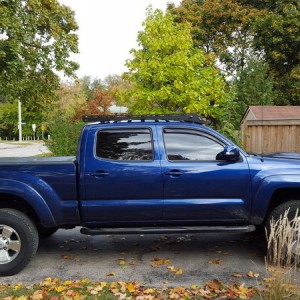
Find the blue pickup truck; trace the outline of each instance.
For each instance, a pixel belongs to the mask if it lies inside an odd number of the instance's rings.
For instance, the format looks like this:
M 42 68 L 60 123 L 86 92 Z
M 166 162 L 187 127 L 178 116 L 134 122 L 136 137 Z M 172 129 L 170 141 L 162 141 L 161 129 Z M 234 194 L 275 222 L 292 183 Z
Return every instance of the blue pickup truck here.
M 81 225 L 81 232 L 88 235 L 107 234 L 194 232 L 213 232 L 253 231 L 256 226 L 264 226 L 273 218 L 277 218 L 289 208 L 291 213 L 295 213 L 300 206 L 300 155 L 295 153 L 282 153 L 260 156 L 247 154 L 222 135 L 204 125 L 202 120 L 196 115 L 155 115 L 151 116 L 117 116 L 85 117 L 89 123 L 84 126 L 80 136 L 77 157 L 0 158 L 0 277 L 16 274 L 26 266 L 37 250 L 39 238 L 46 238 L 61 228 L 66 229 Z

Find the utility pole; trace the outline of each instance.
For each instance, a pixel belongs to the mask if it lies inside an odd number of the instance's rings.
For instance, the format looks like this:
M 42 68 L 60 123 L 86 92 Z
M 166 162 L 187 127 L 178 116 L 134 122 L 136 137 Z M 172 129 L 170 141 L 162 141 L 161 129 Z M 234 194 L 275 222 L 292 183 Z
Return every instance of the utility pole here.
M 22 121 L 21 106 L 22 105 L 20 100 L 18 100 L 18 121 L 19 137 L 19 141 L 22 142 Z

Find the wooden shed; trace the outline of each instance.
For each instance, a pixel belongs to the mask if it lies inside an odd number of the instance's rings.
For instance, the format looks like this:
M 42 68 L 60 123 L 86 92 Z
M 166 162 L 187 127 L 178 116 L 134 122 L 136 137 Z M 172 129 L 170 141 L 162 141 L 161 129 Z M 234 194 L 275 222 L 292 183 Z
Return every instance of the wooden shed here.
M 300 106 L 249 106 L 241 121 L 242 138 L 243 148 L 248 151 L 259 153 L 282 152 L 300 152 Z

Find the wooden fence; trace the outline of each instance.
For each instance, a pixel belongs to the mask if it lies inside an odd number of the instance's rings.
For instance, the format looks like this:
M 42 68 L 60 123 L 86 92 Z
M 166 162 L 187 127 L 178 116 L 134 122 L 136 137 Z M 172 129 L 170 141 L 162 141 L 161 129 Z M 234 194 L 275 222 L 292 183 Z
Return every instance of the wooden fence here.
M 246 151 L 259 153 L 282 152 L 300 152 L 300 119 L 281 119 L 279 120 L 246 120 L 242 125 L 242 138 L 243 146 Z

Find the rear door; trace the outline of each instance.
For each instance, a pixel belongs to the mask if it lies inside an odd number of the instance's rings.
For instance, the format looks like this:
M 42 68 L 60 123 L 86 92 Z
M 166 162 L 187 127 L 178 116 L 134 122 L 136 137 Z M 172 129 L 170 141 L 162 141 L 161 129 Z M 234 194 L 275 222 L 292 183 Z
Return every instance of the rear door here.
M 85 223 L 111 223 L 115 225 L 135 223 L 155 223 L 155 220 L 162 219 L 163 199 L 163 187 L 160 163 L 157 157 L 156 146 L 154 142 L 156 134 L 154 126 L 144 126 L 138 127 L 134 126 L 132 127 L 108 128 L 94 129 L 88 134 L 91 137 L 95 136 L 95 141 L 88 141 L 86 151 L 86 159 L 84 167 L 84 193 L 83 197 L 84 201 L 81 202 L 83 219 Z

